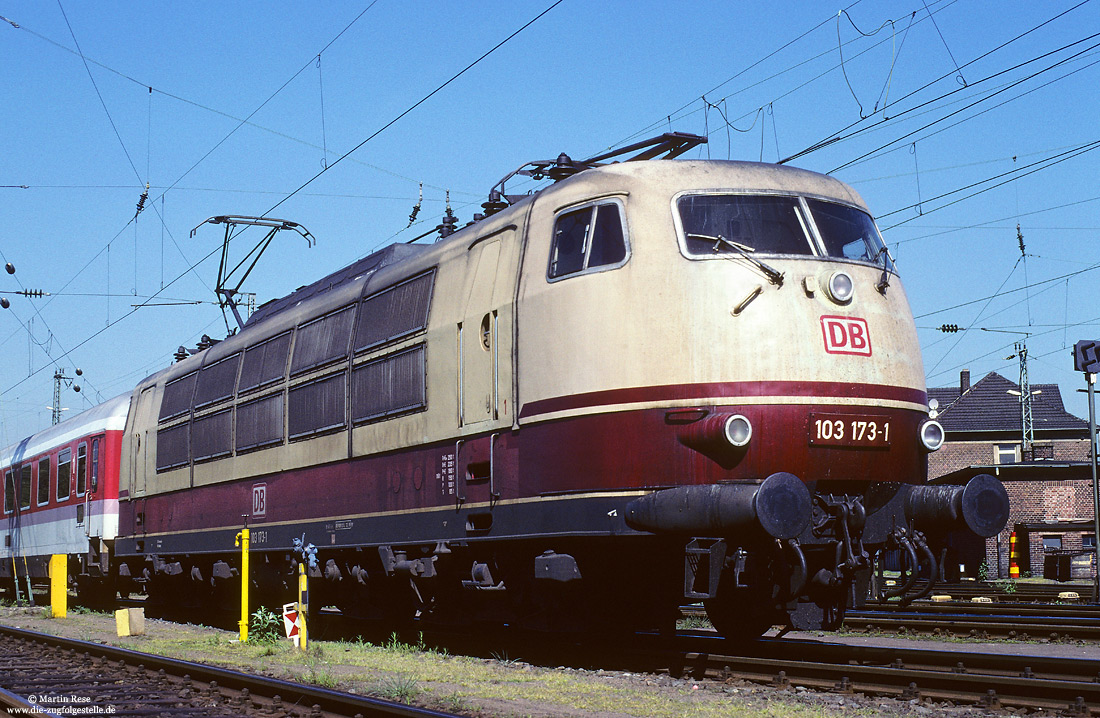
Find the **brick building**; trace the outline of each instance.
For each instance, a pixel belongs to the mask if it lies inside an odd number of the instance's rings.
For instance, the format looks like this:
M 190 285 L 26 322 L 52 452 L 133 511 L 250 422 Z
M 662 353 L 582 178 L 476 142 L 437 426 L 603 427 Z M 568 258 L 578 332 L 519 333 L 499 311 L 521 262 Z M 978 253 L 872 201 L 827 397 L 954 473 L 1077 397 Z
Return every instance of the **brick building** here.
M 960 547 L 960 562 L 965 563 L 967 575 L 976 576 L 983 555 L 989 577 L 1009 577 L 1009 535 L 1016 530 L 1018 562 L 1022 575 L 1042 576 L 1049 557 L 1063 556 L 1062 565 L 1070 561 L 1073 579 L 1093 577 L 1096 539 L 1093 529 L 1093 498 L 1087 421 L 1066 412 L 1057 384 L 1031 384 L 1034 441 L 1030 449 L 1023 446 L 1020 386 L 993 372 L 971 386 L 969 370 L 963 370 L 957 387 L 929 388 L 929 399 L 938 402 L 937 417 L 947 431 L 945 445 L 929 459 L 929 482 L 959 484 L 980 473 L 992 474 L 1004 482 L 1011 504 L 1009 523 L 1000 535 L 987 539 L 984 547 Z

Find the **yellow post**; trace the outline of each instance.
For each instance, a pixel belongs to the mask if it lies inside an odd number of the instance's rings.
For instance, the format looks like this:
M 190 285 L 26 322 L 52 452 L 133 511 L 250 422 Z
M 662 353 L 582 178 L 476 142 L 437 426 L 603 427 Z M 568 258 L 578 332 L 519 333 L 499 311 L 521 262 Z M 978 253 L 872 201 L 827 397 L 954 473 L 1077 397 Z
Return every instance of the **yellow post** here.
M 241 572 L 241 618 L 239 622 L 239 638 L 241 642 L 248 642 L 249 607 L 249 530 L 246 526 L 236 536 L 235 545 L 240 546 L 242 551 Z
M 299 648 L 304 651 L 307 650 L 307 639 L 308 635 L 307 626 L 308 600 L 308 575 L 305 570 L 303 563 L 299 562 L 298 566 L 299 572 L 299 598 L 298 615 L 300 623 L 299 632 Z
M 67 580 L 67 565 L 68 557 L 64 554 L 53 554 L 49 563 L 49 573 L 51 585 L 51 615 L 55 618 L 65 618 L 67 614 L 68 585 Z

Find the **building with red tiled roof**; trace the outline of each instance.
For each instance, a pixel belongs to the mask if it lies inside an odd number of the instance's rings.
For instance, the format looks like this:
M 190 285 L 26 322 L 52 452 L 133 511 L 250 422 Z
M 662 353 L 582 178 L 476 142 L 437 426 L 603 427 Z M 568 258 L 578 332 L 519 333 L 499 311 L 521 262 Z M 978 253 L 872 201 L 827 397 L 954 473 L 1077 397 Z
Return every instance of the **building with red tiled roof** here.
M 1041 575 L 1048 567 L 1047 557 L 1063 556 L 1060 566 L 1071 565 L 1073 578 L 1093 577 L 1096 540 L 1093 528 L 1093 507 L 1088 422 L 1066 411 L 1057 384 L 1034 384 L 1030 386 L 1034 439 L 1030 448 L 1023 445 L 1023 415 L 1019 385 L 994 372 L 971 385 L 969 370 L 963 370 L 958 386 L 928 389 L 929 400 L 937 402 L 936 417 L 945 428 L 946 442 L 929 460 L 929 481 L 935 483 L 963 483 L 975 474 L 992 474 L 1004 483 L 1012 505 L 1008 524 L 1002 533 L 987 540 L 984 553 L 988 577 L 1009 578 L 1009 536 L 1016 531 L 1018 564 L 1022 574 Z M 977 567 L 967 566 L 967 573 L 973 576 Z

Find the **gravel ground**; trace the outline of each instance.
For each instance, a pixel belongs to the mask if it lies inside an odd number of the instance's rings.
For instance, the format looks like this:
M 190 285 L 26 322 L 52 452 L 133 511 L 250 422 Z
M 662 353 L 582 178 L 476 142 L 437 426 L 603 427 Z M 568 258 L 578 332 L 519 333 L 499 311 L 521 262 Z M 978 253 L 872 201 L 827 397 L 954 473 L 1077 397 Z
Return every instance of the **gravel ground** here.
M 734 716 L 750 718 L 862 716 L 964 717 L 994 715 L 976 708 L 823 693 L 796 686 L 786 691 L 739 681 L 682 680 L 663 675 L 536 666 L 506 658 L 485 660 L 424 650 L 394 642 L 380 646 L 346 641 L 315 641 L 312 653 L 304 656 L 284 643 L 239 645 L 235 633 L 214 628 L 146 619 L 146 636 L 117 638 L 112 614 L 71 612 L 66 619 L 48 619 L 43 608 L 0 607 L 0 623 L 64 636 L 197 661 L 411 703 L 440 710 L 484 717 L 588 718 L 709 716 Z M 804 640 L 828 640 L 860 645 L 931 646 L 970 651 L 1100 657 L 1096 646 L 960 642 L 943 643 L 850 634 L 839 635 L 789 634 Z

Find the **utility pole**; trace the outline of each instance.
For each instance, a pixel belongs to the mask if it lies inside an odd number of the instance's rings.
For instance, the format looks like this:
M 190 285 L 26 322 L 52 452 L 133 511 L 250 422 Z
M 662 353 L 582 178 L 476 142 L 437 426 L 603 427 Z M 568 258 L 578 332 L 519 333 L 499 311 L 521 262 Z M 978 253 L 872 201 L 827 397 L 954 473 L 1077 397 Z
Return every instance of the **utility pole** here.
M 1022 426 L 1022 460 L 1033 451 L 1034 435 L 1031 393 L 1028 376 L 1027 361 L 1027 349 L 1025 341 L 1015 342 L 1015 350 L 1020 362 L 1020 381 L 1019 379 Z
M 61 393 L 63 385 L 72 387 L 75 392 L 79 393 L 81 389 L 80 385 L 74 383 L 75 379 L 66 376 L 64 368 L 59 368 L 54 375 L 54 386 L 52 412 L 52 424 L 57 425 L 61 420 L 61 414 L 63 410 L 61 406 Z M 78 367 L 75 371 L 77 376 L 82 376 L 82 370 Z

